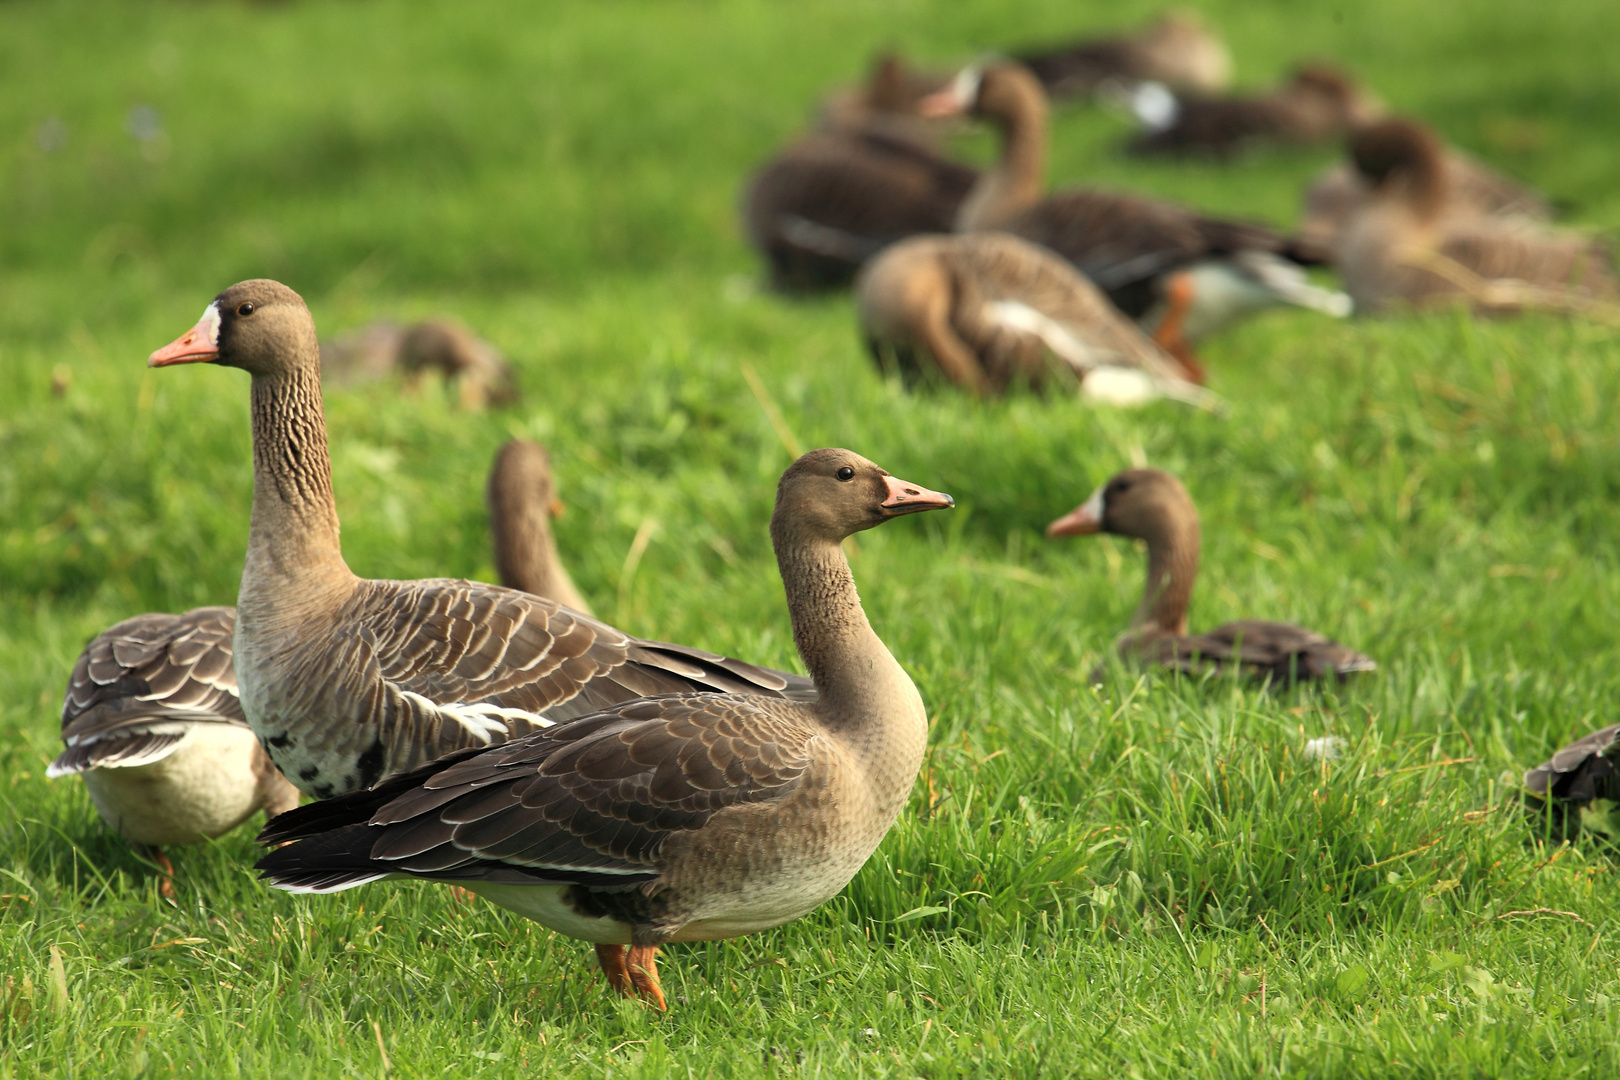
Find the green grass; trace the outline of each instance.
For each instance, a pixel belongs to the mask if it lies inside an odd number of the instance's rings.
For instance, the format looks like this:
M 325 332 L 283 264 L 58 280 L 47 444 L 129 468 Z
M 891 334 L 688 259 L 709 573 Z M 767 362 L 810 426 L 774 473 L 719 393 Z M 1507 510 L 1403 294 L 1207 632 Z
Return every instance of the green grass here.
M 457 1076 L 1614 1075 L 1620 1064 L 1620 904 L 1608 855 L 1533 844 L 1513 778 L 1566 738 L 1612 720 L 1619 689 L 1620 341 L 1613 329 L 1541 317 L 1478 324 L 1449 313 L 1346 324 L 1280 313 L 1229 332 L 1206 351 L 1226 418 L 1161 406 L 1128 414 L 1024 397 L 989 405 L 884 386 L 857 348 L 848 298 L 787 302 L 746 287 L 759 276 L 733 221 L 741 177 L 802 123 L 816 94 L 892 43 L 939 63 L 1080 28 L 1141 22 L 1152 5 L 841 3 L 124 4 L 108 2 L 0 5 L 0 853 L 0 1076 Z M 45 781 L 66 673 L 85 639 L 128 614 L 231 601 L 240 571 L 250 490 L 245 378 L 219 369 L 148 372 L 142 362 L 232 280 L 262 274 L 298 287 L 328 335 L 377 318 L 454 313 L 513 356 L 526 391 L 519 408 L 471 416 L 436 389 L 412 398 L 390 382 L 330 393 L 327 404 L 347 557 L 365 576 L 491 575 L 480 489 L 491 451 L 513 432 L 550 444 L 567 506 L 559 539 L 582 590 L 619 626 L 779 665 L 796 664 L 764 527 L 785 452 L 741 371 L 751 365 L 803 445 L 848 444 L 903 476 L 956 494 L 961 508 L 863 534 L 853 563 L 871 618 L 930 702 L 934 746 L 908 813 L 849 890 L 805 920 L 748 940 L 668 950 L 663 1017 L 608 994 L 582 945 L 440 889 L 371 887 L 323 899 L 270 894 L 251 879 L 252 829 L 174 855 L 182 876 L 176 904 L 160 901 L 152 868 L 104 830 L 79 783 Z M 1348 10 L 1280 3 L 1210 5 L 1248 85 L 1265 84 L 1298 56 L 1340 56 L 1396 107 L 1428 117 L 1464 146 L 1548 189 L 1579 223 L 1620 227 L 1620 84 L 1613 3 L 1377 2 Z M 1376 654 L 1382 671 L 1345 691 L 1277 692 L 1116 672 L 1098 689 L 1084 681 L 1136 603 L 1141 555 L 1112 539 L 1049 545 L 1040 528 L 1132 459 L 1179 471 L 1201 506 L 1206 544 L 1194 626 L 1246 615 L 1299 620 Z M 1330 154 L 1267 154 L 1230 168 L 1122 160 L 1116 118 L 1077 109 L 1059 114 L 1053 179 L 1121 184 L 1287 224 L 1303 180 Z M 159 109 L 165 135 L 144 149 L 123 128 L 134 104 Z M 1331 731 L 1351 745 L 1331 768 L 1301 761 L 1303 741 Z M 646 521 L 658 530 L 631 580 L 625 555 Z M 38 132 L 54 116 L 68 140 L 47 154 Z

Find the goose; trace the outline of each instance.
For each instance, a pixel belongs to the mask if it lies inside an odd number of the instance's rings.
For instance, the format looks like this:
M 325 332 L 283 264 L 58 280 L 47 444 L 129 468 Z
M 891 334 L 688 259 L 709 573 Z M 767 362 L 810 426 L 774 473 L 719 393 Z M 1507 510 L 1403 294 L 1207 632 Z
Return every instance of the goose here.
M 889 244 L 914 234 L 950 232 L 960 206 L 978 179 L 978 170 L 946 159 L 931 148 L 882 125 L 868 124 L 849 129 L 818 131 L 798 139 L 751 177 L 744 197 L 743 220 L 746 236 L 767 262 L 771 285 L 782 292 L 847 287 L 865 261 Z
M 1078 383 L 1085 397 L 1117 404 L 1135 404 L 1162 396 L 1207 405 L 1212 397 L 1188 380 L 1186 372 L 1064 260 L 1028 242 L 1002 232 L 914 237 L 887 248 L 863 269 L 856 288 L 859 317 L 868 347 L 881 368 L 896 368 L 903 377 L 916 378 L 926 361 L 951 381 L 981 395 L 1001 394 L 1018 381 L 1038 389 L 1057 376 Z
M 384 320 L 320 344 L 322 381 L 338 385 L 382 377 L 398 371 L 405 375 L 409 386 L 418 387 L 430 371 L 436 371 L 456 386 L 461 405 L 470 409 L 509 405 L 519 398 L 514 370 L 495 347 L 458 322 L 447 318 L 432 318 L 407 327 Z
M 1480 312 L 1509 311 L 1538 306 L 1575 310 L 1620 299 L 1608 249 L 1591 237 L 1549 229 L 1532 220 L 1489 217 L 1453 208 L 1455 185 L 1442 144 L 1427 128 L 1411 120 L 1395 118 L 1358 129 L 1349 140 L 1350 157 L 1372 194 L 1348 219 L 1338 240 L 1334 261 L 1359 310 L 1375 312 L 1397 304 L 1421 305 L 1464 302 Z
M 1250 620 L 1234 621 L 1199 635 L 1189 635 L 1187 612 L 1197 572 L 1201 540 L 1197 511 L 1182 482 L 1167 472 L 1151 469 L 1130 469 L 1109 479 L 1075 510 L 1049 524 L 1047 535 L 1052 538 L 1105 532 L 1146 541 L 1149 568 L 1143 598 L 1118 648 L 1123 657 L 1194 673 L 1205 669 L 1236 670 L 1247 676 L 1287 682 L 1344 677 L 1377 669 L 1373 659 L 1312 631 L 1288 624 Z
M 211 362 L 250 372 L 255 488 L 233 649 L 244 716 L 270 756 L 299 790 L 320 799 L 366 787 L 462 748 L 488 746 L 622 700 L 669 692 L 814 693 L 809 681 L 699 650 L 634 638 L 555 601 L 502 587 L 458 580 L 376 581 L 357 578 L 342 558 L 321 400 L 315 325 L 301 296 L 278 281 L 256 280 L 235 284 L 212 301 L 195 327 L 148 358 L 152 367 Z
M 173 897 L 174 866 L 161 848 L 221 837 L 262 809 L 269 819 L 297 805 L 299 793 L 273 764 L 248 727 L 240 702 L 231 649 L 237 614 L 230 607 L 203 607 L 180 614 L 148 613 L 124 620 L 94 638 L 75 662 L 63 703 L 61 736 L 66 748 L 46 769 L 47 778 L 81 775 L 95 808 L 107 825 L 154 861 L 164 873 L 158 889 L 166 897 Z
M 1201 372 L 1190 344 L 1244 314 L 1287 303 L 1342 317 L 1349 313 L 1349 298 L 1308 284 L 1296 260 L 1308 258 L 1292 242 L 1264 226 L 1209 218 L 1174 204 L 1142 196 L 1087 189 L 1071 189 L 1042 197 L 1048 134 L 1046 99 L 1036 79 L 1020 65 L 998 64 L 964 69 L 949 87 L 919 105 L 926 116 L 968 113 L 992 123 L 1002 135 L 1002 151 L 997 165 L 983 175 L 957 213 L 955 228 L 960 232 L 995 230 L 1010 232 L 1058 253 L 1098 285 L 1123 312 L 1149 328 L 1155 340 L 1193 372 Z
M 940 121 L 923 118 L 916 110 L 921 100 L 947 83 L 952 75 L 928 72 L 913 68 L 898 53 L 888 52 L 875 57 L 864 83 L 856 87 L 834 91 L 822 100 L 818 113 L 819 127 L 824 131 L 858 134 L 863 131 L 875 130 L 937 152 L 946 132 Z
M 1152 25 L 1133 36 L 1084 40 L 1056 48 L 1028 49 L 1015 53 L 1015 58 L 1032 72 L 1053 99 L 1090 95 L 1111 86 L 1155 82 L 1178 94 L 1218 94 L 1230 83 L 1232 63 L 1227 46 L 1192 12 L 1168 12 Z
M 1458 149 L 1447 146 L 1442 148 L 1443 168 L 1448 177 L 1447 214 L 1547 221 L 1554 215 L 1546 195 L 1506 175 Z M 1303 244 L 1332 253 L 1347 221 L 1373 197 L 1368 182 L 1349 160 L 1328 165 L 1309 185 L 1304 198 L 1303 217 L 1297 234 Z
M 562 508 L 555 496 L 549 453 L 533 441 L 515 438 L 502 445 L 495 456 L 486 490 L 498 580 L 506 586 L 557 601 L 562 606 L 587 615 L 593 614 L 591 608 L 575 586 L 559 556 L 551 527 L 551 517 Z
M 159 892 L 172 898 L 174 869 L 162 847 L 222 837 L 262 808 L 269 819 L 297 805 L 299 796 L 254 737 L 242 710 L 232 653 L 236 608 L 204 607 L 181 614 L 150 613 L 127 619 L 97 636 L 83 651 L 71 674 L 62 709 L 63 752 L 47 767 L 47 778 L 80 775 L 102 820 L 164 870 Z M 495 456 L 487 498 L 499 581 L 588 613 L 559 558 L 548 520 L 555 505 L 548 455 L 536 443 L 513 439 Z
M 453 883 L 567 936 L 591 942 L 610 986 L 665 1007 L 655 956 L 665 942 L 717 940 L 769 929 L 805 915 L 844 888 L 895 822 L 919 771 L 927 737 L 926 709 L 915 687 L 866 619 L 840 542 L 897 516 L 953 506 L 952 497 L 907 483 L 847 449 L 820 449 L 800 457 L 781 477 L 770 529 L 798 650 L 819 695 L 813 703 L 749 694 L 678 693 L 627 701 L 522 736 L 503 746 L 466 750 L 365 791 L 310 805 L 271 822 L 260 841 L 289 844 L 258 862 L 262 877 L 274 887 L 298 893 L 334 892 L 374 881 L 421 879 Z
M 1573 840 L 1582 833 L 1595 833 L 1611 843 L 1620 839 L 1620 723 L 1597 730 L 1561 748 L 1546 762 L 1525 772 L 1526 801 L 1530 808 L 1548 814 L 1553 838 Z
M 1137 117 L 1149 129 L 1129 144 L 1130 151 L 1140 154 L 1203 154 L 1216 157 L 1228 157 L 1258 145 L 1316 145 L 1340 139 L 1353 127 L 1374 120 L 1382 107 L 1346 73 L 1325 65 L 1311 64 L 1298 67 L 1284 84 L 1267 94 L 1173 99 L 1168 107 L 1159 107 Z

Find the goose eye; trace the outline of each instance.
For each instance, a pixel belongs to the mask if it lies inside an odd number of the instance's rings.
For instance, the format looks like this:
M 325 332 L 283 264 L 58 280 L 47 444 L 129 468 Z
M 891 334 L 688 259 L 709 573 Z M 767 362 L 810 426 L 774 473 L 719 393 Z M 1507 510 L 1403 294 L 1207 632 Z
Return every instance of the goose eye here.
M 236 309 L 239 316 L 244 317 L 250 316 L 255 311 L 255 306 L 250 302 L 244 302 Z
M 849 466 L 844 466 L 837 470 L 835 475 L 838 480 L 847 482 L 853 479 L 855 472 L 853 468 Z

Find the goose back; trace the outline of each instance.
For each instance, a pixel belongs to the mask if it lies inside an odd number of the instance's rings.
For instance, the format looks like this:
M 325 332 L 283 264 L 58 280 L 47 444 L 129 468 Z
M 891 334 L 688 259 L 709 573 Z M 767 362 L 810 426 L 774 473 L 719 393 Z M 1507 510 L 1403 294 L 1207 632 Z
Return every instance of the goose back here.
M 1131 151 L 1141 154 L 1199 154 L 1226 158 L 1263 144 L 1286 145 L 1316 145 L 1340 138 L 1353 126 L 1372 120 L 1379 107 L 1346 73 L 1321 65 L 1308 65 L 1295 71 L 1287 82 L 1270 93 L 1252 96 L 1189 98 L 1177 102 L 1173 118 L 1131 141 Z
M 1055 47 L 1029 48 L 1016 52 L 1013 57 L 1030 69 L 1053 98 L 1068 98 L 1092 94 L 1107 84 L 1148 80 L 1163 83 L 1172 90 L 1193 94 L 1214 94 L 1224 89 L 1231 79 L 1231 57 L 1226 45 L 1191 12 L 1171 12 L 1135 35 L 1086 39 Z
M 1583 833 L 1595 834 L 1611 842 L 1620 840 L 1620 723 L 1599 729 L 1561 748 L 1547 761 L 1525 772 L 1526 805 L 1534 812 L 1546 815 L 1553 838 L 1557 840 L 1574 840 Z

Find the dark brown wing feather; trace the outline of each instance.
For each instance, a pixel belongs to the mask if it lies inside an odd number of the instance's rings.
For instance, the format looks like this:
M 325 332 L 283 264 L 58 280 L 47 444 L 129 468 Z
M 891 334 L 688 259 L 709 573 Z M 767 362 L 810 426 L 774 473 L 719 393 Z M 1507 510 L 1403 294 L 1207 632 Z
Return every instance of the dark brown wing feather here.
M 1127 38 L 1092 40 L 1043 49 L 1031 49 L 1015 54 L 1013 58 L 1031 70 L 1051 98 L 1073 97 L 1092 93 L 1104 82 L 1111 79 L 1138 79 L 1145 75 L 1139 47 Z
M 1620 723 L 1595 731 L 1561 748 L 1547 761 L 1525 773 L 1526 804 L 1532 811 L 1547 813 L 1555 838 L 1573 839 L 1583 831 L 1582 811 L 1598 798 L 1620 804 Z M 1611 834 L 1610 840 L 1620 839 Z
M 139 615 L 115 625 L 90 642 L 77 661 L 69 681 L 62 708 L 62 738 L 68 749 L 51 764 L 48 775 L 59 776 L 105 765 L 154 760 L 181 740 L 184 724 L 213 722 L 245 725 L 231 653 L 236 611 L 228 607 L 205 607 L 177 615 L 157 613 Z
M 1245 673 L 1268 680 L 1286 682 L 1343 677 L 1376 669 L 1376 663 L 1369 657 L 1310 630 L 1288 624 L 1243 619 L 1223 625 L 1203 634 L 1154 640 L 1144 653 L 1143 658 L 1192 673 L 1212 664 L 1218 667 L 1239 666 Z
M 978 179 L 978 171 L 946 159 L 917 144 L 876 131 L 867 130 L 846 134 L 819 133 L 798 141 L 758 171 L 748 186 L 743 213 L 747 234 L 770 264 L 773 284 L 786 290 L 847 286 L 863 262 L 887 245 L 912 234 L 951 232 L 958 209 Z
M 673 832 L 697 829 L 727 807 L 777 801 L 793 791 L 808 765 L 818 735 L 804 724 L 794 707 L 778 699 L 688 693 L 629 702 L 486 750 L 463 752 L 367 790 L 302 807 L 273 819 L 260 836 L 261 843 L 295 842 L 259 862 L 264 878 L 284 887 L 325 891 L 396 873 L 447 880 L 494 880 L 627 887 L 656 878 L 661 844 Z

